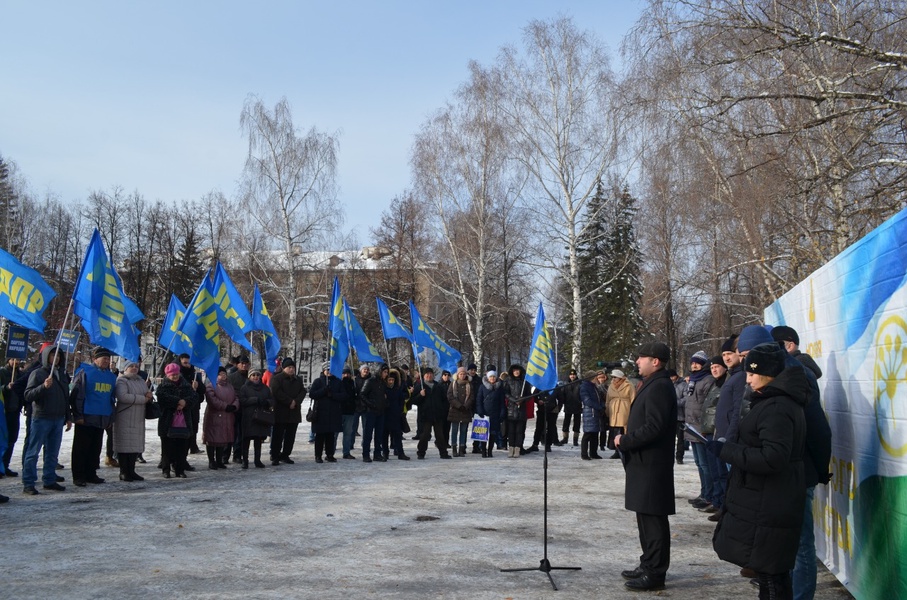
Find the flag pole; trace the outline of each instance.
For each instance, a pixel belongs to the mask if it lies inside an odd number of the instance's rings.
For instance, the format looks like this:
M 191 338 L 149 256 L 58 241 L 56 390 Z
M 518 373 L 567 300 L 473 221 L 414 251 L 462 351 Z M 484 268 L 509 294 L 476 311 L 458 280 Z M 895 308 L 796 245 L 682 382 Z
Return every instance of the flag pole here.
M 58 333 L 59 338 L 62 340 L 62 332 L 66 330 L 66 324 L 68 320 L 74 302 L 74 298 L 71 298 L 64 318 L 62 327 Z M 55 350 L 53 358 L 50 364 L 50 369 L 51 375 L 53 377 L 54 369 L 59 351 L 59 344 L 55 344 Z M 65 364 L 64 369 L 65 371 Z

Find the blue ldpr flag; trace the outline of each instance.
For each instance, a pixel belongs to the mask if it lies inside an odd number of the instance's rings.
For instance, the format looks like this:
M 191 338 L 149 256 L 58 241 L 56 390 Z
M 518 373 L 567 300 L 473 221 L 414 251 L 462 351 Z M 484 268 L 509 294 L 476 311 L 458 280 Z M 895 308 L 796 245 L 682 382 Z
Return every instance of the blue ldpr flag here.
M 390 310 L 386 304 L 380 298 L 376 298 L 379 318 L 381 322 L 383 335 L 386 340 L 397 338 L 404 338 L 412 341 L 412 335 L 400 322 Z
M 439 360 L 439 367 L 446 370 L 453 372 L 457 370 L 457 364 L 461 357 L 461 353 L 448 345 L 424 322 L 411 299 L 409 303 L 413 328 L 413 341 L 417 346 L 429 349 L 437 353 Z
M 208 271 L 205 275 L 200 285 L 188 307 L 184 316 L 177 329 L 187 336 L 191 343 L 190 362 L 204 371 L 212 385 L 216 386 L 217 375 L 220 364 L 219 331 L 218 315 L 213 294 L 213 284 Z
M 268 371 L 274 372 L 276 363 L 281 345 L 278 335 L 261 296 L 260 291 L 256 283 L 254 289 L 252 315 L 252 324 L 253 330 L 261 331 L 265 337 L 265 352 Z
M 0 315 L 15 323 L 43 334 L 46 322 L 42 315 L 46 307 L 56 295 L 52 288 L 46 283 L 37 271 L 21 263 L 5 250 L 0 249 Z
M 134 324 L 145 318 L 132 300 L 127 297 L 122 288 L 122 282 L 112 266 L 96 228 L 90 242 L 78 277 L 73 295 L 73 313 L 82 319 L 81 324 L 88 334 L 90 341 L 130 360 L 138 360 L 140 353 L 138 338 L 139 333 Z
M 159 337 L 158 344 L 162 347 L 177 355 L 185 353 L 191 355 L 192 348 L 191 341 L 188 336 L 181 332 L 178 328 L 186 312 L 186 308 L 176 296 L 172 294 L 167 313 Z
M 349 338 L 347 331 L 342 299 L 340 295 L 339 282 L 335 276 L 333 287 L 331 306 L 329 316 L 329 325 L 330 345 L 329 349 L 330 363 L 330 373 L 342 379 L 342 371 L 350 350 Z
M 555 362 L 553 348 L 548 331 L 542 304 L 540 302 L 538 310 L 532 344 L 530 348 L 525 380 L 540 390 L 549 390 L 555 388 L 557 384 L 557 368 Z
M 348 333 L 351 345 L 356 351 L 359 362 L 384 362 L 379 352 L 375 347 L 368 339 L 357 319 L 344 298 L 343 301 L 344 312 L 347 323 Z
M 215 268 L 215 274 L 212 289 L 220 326 L 234 342 L 254 353 L 253 345 L 244 337 L 253 329 L 253 319 L 243 300 L 223 266 L 219 261 Z

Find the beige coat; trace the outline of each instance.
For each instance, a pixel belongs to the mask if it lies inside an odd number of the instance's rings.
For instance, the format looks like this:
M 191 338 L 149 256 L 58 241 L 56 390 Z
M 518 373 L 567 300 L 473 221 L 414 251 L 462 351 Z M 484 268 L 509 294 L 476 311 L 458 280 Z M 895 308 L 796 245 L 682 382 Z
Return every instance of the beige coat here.
M 608 389 L 607 395 L 606 406 L 610 427 L 618 427 L 626 429 L 629 416 L 630 408 L 635 398 L 635 388 L 625 378 L 624 380 L 614 379 Z
M 122 453 L 144 453 L 145 437 L 145 395 L 149 390 L 145 381 L 137 375 L 130 377 L 122 373 L 117 379 L 115 388 L 116 408 L 116 416 L 113 428 L 113 447 L 115 452 Z

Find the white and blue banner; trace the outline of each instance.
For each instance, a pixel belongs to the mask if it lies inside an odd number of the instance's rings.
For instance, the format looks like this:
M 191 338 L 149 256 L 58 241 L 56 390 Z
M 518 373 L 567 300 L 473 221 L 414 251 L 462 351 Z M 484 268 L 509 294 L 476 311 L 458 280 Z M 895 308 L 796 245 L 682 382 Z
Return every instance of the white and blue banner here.
M 811 354 L 824 373 L 819 380 L 823 403 L 832 431 L 832 483 L 817 486 L 813 510 L 818 556 L 856 598 L 907 598 L 907 464 L 907 268 L 907 212 L 906 208 L 823 266 L 765 310 L 766 325 L 791 325 L 799 334 L 801 351 Z

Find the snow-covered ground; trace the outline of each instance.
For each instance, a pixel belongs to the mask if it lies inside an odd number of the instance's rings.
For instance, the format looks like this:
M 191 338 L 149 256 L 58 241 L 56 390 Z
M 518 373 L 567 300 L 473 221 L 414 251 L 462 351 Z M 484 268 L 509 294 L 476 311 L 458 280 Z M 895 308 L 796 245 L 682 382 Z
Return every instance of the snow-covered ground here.
M 537 567 L 543 556 L 543 458 L 541 452 L 510 460 L 503 451 L 488 460 L 474 455 L 442 461 L 431 444 L 426 460 L 415 460 L 415 442 L 407 438 L 404 449 L 414 460 L 364 464 L 359 459 L 315 464 L 307 422 L 300 425 L 292 466 L 208 471 L 206 455 L 190 455 L 190 462 L 198 468 L 185 479 L 164 479 L 155 467 L 160 452 L 155 422 L 148 422 L 145 463 L 136 470 L 147 479 L 139 483 L 119 482 L 116 468 L 100 468 L 108 483 L 74 488 L 67 468 L 58 472 L 66 478 L 66 491 L 23 497 L 20 478 L 0 478 L 0 492 L 12 498 L 0 508 L 3 566 L 0 577 L 0 598 L 498 598 L 638 598 L 641 594 L 625 591 L 619 571 L 637 566 L 640 552 L 634 514 L 623 509 L 624 473 L 618 460 L 581 461 L 578 446 L 555 447 L 549 458 L 548 558 L 553 566 L 578 566 L 583 570 L 551 572 L 560 590 L 554 593 L 546 575 L 539 571 L 501 573 L 502 568 Z M 735 566 L 718 560 L 710 545 L 713 523 L 687 503 L 699 490 L 691 452 L 675 470 L 677 515 L 671 518 L 672 558 L 666 589 L 652 596 L 697 599 L 755 598 L 758 594 Z M 835 599 L 852 597 L 820 563 L 818 599 Z M 70 465 L 71 432 L 64 434 L 61 463 Z M 12 462 L 19 471 L 21 439 Z

